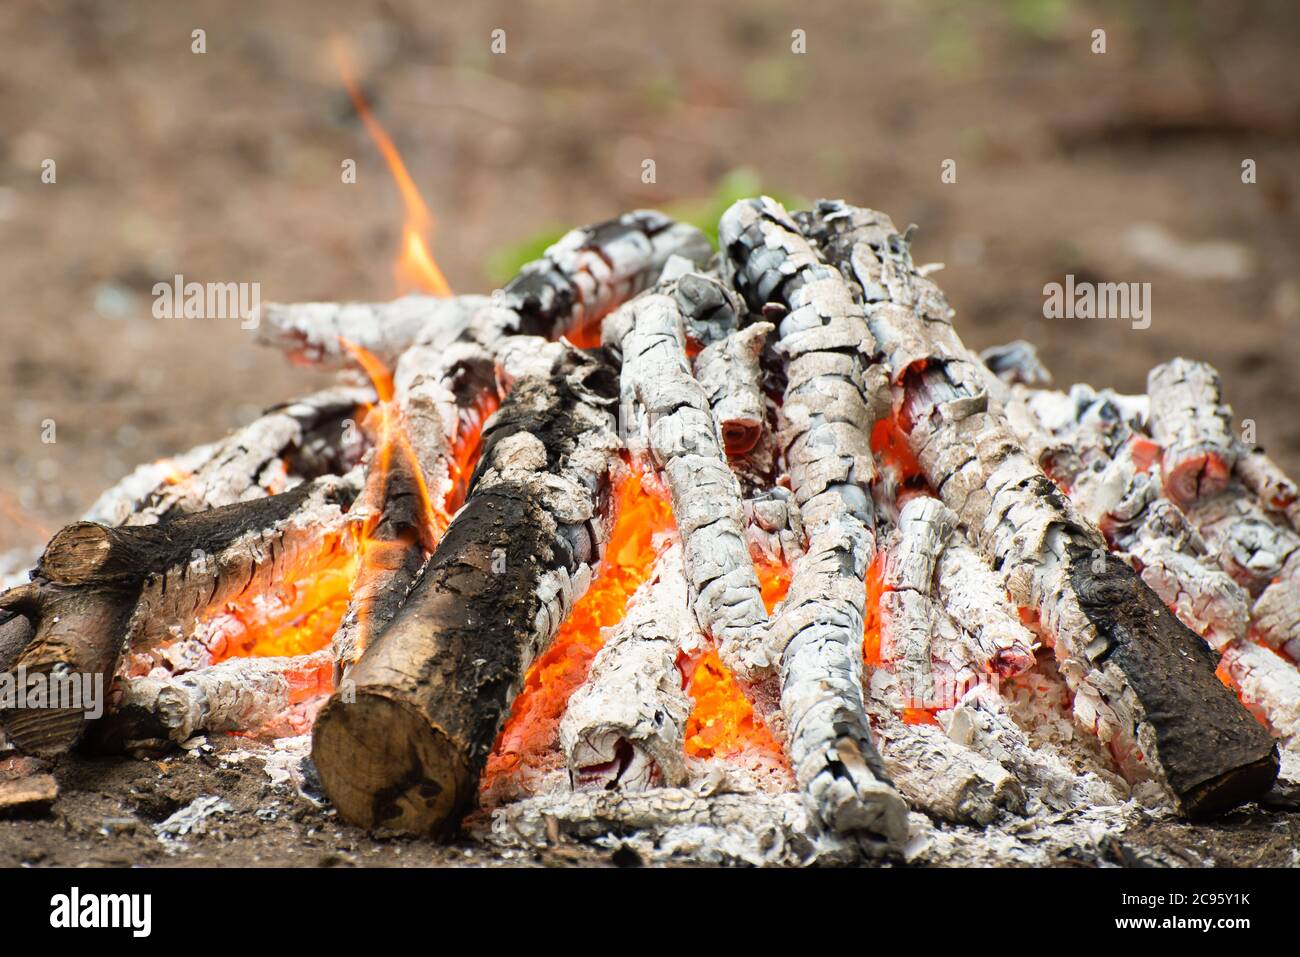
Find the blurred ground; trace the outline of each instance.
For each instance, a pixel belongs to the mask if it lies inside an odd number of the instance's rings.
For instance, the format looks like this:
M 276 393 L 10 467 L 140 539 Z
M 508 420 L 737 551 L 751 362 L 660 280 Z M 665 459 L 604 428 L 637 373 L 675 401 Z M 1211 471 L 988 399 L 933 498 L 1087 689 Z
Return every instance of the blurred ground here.
M 1063 384 L 1078 380 L 1138 391 L 1151 364 L 1181 353 L 1217 364 L 1237 413 L 1258 420 L 1258 436 L 1294 474 L 1300 471 L 1300 148 L 1300 10 L 1288 2 L 1085 3 L 1066 0 L 822 1 L 815 4 L 661 2 L 613 5 L 587 0 L 461 3 L 209 0 L 174 5 L 9 0 L 0 9 L 0 532 L 0 549 L 37 543 L 133 466 L 213 438 L 274 401 L 315 388 L 320 378 L 256 347 L 236 320 L 153 319 L 151 286 L 180 272 L 189 281 L 260 282 L 263 300 L 389 298 L 401 213 L 397 192 L 343 92 L 325 42 L 333 32 L 349 37 L 369 95 L 440 222 L 433 247 L 456 291 L 486 290 L 492 256 L 543 231 L 603 218 L 625 209 L 709 196 L 731 169 L 751 167 L 769 189 L 806 197 L 840 196 L 918 224 L 917 259 L 948 263 L 940 277 L 972 346 L 1030 337 Z M 1083 280 L 1152 283 L 1152 327 L 1140 332 L 1117 320 L 1044 320 L 1042 287 L 1069 274 Z M 1091 30 L 1105 28 L 1108 53 L 1090 53 Z M 492 29 L 506 29 L 506 53 L 488 52 Z M 1240 182 L 1244 158 L 1257 161 L 1258 184 Z M 791 30 L 806 30 L 807 54 L 791 53 Z M 341 183 L 343 159 L 356 159 L 358 183 Z M 41 184 L 41 162 L 56 159 L 57 183 Z M 656 160 L 657 184 L 641 183 L 643 159 Z M 191 31 L 205 29 L 207 53 L 191 53 Z M 940 182 L 943 160 L 956 160 L 957 183 Z M 55 443 L 41 442 L 47 419 L 55 422 Z

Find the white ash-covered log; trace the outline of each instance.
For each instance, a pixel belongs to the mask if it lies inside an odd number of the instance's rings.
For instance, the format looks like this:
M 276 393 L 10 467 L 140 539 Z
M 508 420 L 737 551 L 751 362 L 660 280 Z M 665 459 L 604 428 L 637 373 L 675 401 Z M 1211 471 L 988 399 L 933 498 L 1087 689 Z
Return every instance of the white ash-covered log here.
M 778 203 L 766 198 L 735 203 L 723 216 L 718 229 L 728 276 L 752 313 L 777 318 L 778 344 L 786 379 L 782 408 L 785 427 L 781 442 L 792 487 L 808 537 L 806 552 L 795 562 L 790 590 L 768 629 L 773 653 L 780 661 L 781 705 L 787 731 L 787 749 L 813 819 L 832 833 L 861 840 L 865 851 L 902 840 L 906 806 L 894 789 L 873 744 L 863 701 L 861 653 L 867 568 L 875 557 L 875 517 L 869 486 L 876 474 L 869 436 L 886 407 L 884 373 L 870 361 L 875 342 L 841 274 L 821 261 Z
M 627 299 L 658 281 L 667 261 L 675 256 L 701 265 L 711 255 L 707 239 L 696 228 L 674 221 L 657 212 L 641 210 L 608 221 L 572 230 L 544 252 L 543 258 L 527 264 L 496 296 L 468 296 L 443 299 L 414 295 L 388 303 L 317 303 L 290 305 L 268 304 L 258 327 L 260 339 L 306 361 L 334 366 L 351 366 L 356 358 L 344 343 L 363 348 L 391 369 L 406 350 L 431 334 L 451 340 L 461 339 L 484 308 L 502 309 L 514 315 L 512 333 L 550 338 L 591 326 Z
M 574 790 L 644 790 L 651 787 L 685 785 L 687 778 L 684 759 L 684 730 L 691 706 L 677 663 L 679 655 L 702 644 L 702 637 L 690 611 L 680 543 L 674 543 L 662 553 L 649 580 L 634 593 L 626 614 L 593 660 L 588 679 L 570 700 L 559 728 L 560 745 L 566 756 Z
M 1127 776 L 1135 781 L 1152 774 L 1186 813 L 1210 813 L 1267 788 L 1278 774 L 1278 755 L 1270 737 L 1214 675 L 1215 658 L 1203 641 L 1178 620 L 1125 563 L 1111 559 L 1101 533 L 1073 509 L 1015 437 L 1002 412 L 990 405 L 985 372 L 962 344 L 951 325 L 951 311 L 937 286 L 912 267 L 908 242 L 881 213 L 821 202 L 802 223 L 830 258 L 857 280 L 866 306 L 868 321 L 890 373 L 896 410 L 909 443 L 929 481 L 1005 576 L 1008 589 L 1022 607 L 1033 609 L 1074 692 L 1076 718 L 1109 745 Z

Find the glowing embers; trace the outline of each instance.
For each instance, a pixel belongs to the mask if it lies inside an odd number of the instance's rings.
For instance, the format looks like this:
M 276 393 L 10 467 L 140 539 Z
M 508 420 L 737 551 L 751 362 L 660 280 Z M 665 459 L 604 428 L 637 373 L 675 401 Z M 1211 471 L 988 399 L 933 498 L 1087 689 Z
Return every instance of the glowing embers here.
M 900 420 L 901 412 L 879 419 L 872 431 L 871 445 L 881 469 L 881 474 L 878 481 L 884 482 L 895 502 L 896 507 L 901 509 L 911 495 L 929 490 L 921 467 L 910 447 L 907 438 L 908 424 Z
M 329 535 L 309 562 L 287 569 L 270 587 L 226 603 L 199 623 L 195 634 L 211 652 L 213 664 L 236 657 L 298 656 L 311 653 L 327 646 L 347 609 L 358 561 L 353 542 L 345 535 Z
M 866 595 L 864 607 L 863 659 L 865 668 L 864 675 L 870 675 L 870 670 L 884 665 L 881 653 L 881 599 L 887 589 L 884 579 L 884 569 L 886 554 L 882 548 L 868 567 L 865 585 Z M 917 707 L 903 707 L 899 712 L 899 716 L 905 724 L 937 724 L 933 710 Z
M 731 757 L 746 752 L 755 753 L 780 764 L 785 763 L 782 749 L 758 716 L 733 675 L 720 660 L 716 651 L 710 648 L 692 664 L 679 661 L 679 668 L 691 673 L 684 686 L 695 703 L 685 728 L 685 752 L 694 758 Z
M 759 581 L 762 598 L 769 615 L 773 613 L 776 607 L 785 597 L 791 584 L 792 574 L 790 567 L 783 562 L 765 555 L 754 555 L 755 568 Z
M 628 471 L 615 490 L 614 521 L 606 553 L 590 587 L 576 603 L 570 617 L 560 629 L 546 652 L 531 666 L 484 773 L 481 787 L 487 791 L 519 772 L 537 772 L 563 763 L 555 747 L 558 725 L 572 694 L 585 681 L 593 658 L 605 640 L 601 630 L 616 625 L 623 618 L 629 598 L 649 576 L 663 542 L 655 540 L 676 530 L 669 501 L 638 472 Z
M 883 572 L 886 554 L 882 551 L 878 552 L 868 569 L 866 580 L 866 598 L 864 608 L 864 635 L 863 650 L 864 664 L 869 668 L 880 667 L 883 663 L 881 656 L 881 628 L 880 603 L 884 588 Z

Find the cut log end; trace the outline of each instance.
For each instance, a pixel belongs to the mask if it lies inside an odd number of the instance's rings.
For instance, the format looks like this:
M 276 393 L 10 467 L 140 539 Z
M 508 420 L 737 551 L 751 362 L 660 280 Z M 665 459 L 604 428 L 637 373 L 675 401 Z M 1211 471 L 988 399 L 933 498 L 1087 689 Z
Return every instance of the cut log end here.
M 5 711 L 3 722 L 3 730 L 10 740 L 23 753 L 40 757 L 56 757 L 65 753 L 76 743 L 86 724 L 86 711 L 74 708 L 18 708 Z
M 1143 709 L 1139 719 L 1147 727 L 1135 736 L 1145 751 L 1144 760 L 1159 775 L 1182 811 L 1189 816 L 1204 816 L 1247 802 L 1270 787 L 1280 768 L 1277 749 L 1266 729 L 1247 713 L 1233 693 L 1214 676 L 1215 656 L 1206 643 L 1170 614 L 1158 597 L 1125 563 L 1108 562 L 1098 569 L 1084 550 L 1071 555 L 1070 574 L 1084 614 L 1111 646 L 1102 668 L 1118 667 Z
M 1278 752 L 1275 747 L 1270 753 L 1252 762 L 1234 768 L 1195 787 L 1182 795 L 1181 805 L 1186 816 L 1194 818 L 1204 818 L 1228 811 L 1245 803 L 1257 799 L 1271 788 L 1277 780 L 1280 764 Z
M 312 757 L 325 788 L 344 819 L 364 828 L 384 828 L 404 833 L 439 836 L 457 824 L 456 811 L 470 801 L 477 783 L 450 737 L 410 704 L 376 693 L 362 690 L 352 702 L 335 697 L 318 716 L 313 732 Z

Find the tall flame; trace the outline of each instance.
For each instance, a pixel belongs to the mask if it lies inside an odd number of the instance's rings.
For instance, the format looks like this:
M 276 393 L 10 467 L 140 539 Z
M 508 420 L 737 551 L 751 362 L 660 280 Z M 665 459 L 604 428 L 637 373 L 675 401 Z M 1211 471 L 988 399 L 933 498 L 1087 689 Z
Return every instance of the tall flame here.
M 401 247 L 394 268 L 394 275 L 400 294 L 416 290 L 443 297 L 451 295 L 450 286 L 431 253 L 428 243 L 434 224 L 433 218 L 391 138 L 373 115 L 357 81 L 348 47 L 340 41 L 335 41 L 332 46 L 339 73 L 354 107 L 380 152 L 399 190 L 405 210 Z
M 463 502 L 480 450 L 483 425 L 500 404 L 495 390 L 484 390 L 470 407 L 461 410 L 456 434 L 451 437 L 449 463 L 451 485 L 446 494 L 432 495 L 418 457 L 402 424 L 394 399 L 393 375 L 375 355 L 357 344 L 341 338 L 340 345 L 353 356 L 371 380 L 379 401 L 370 411 L 378 417 L 376 448 L 367 481 L 386 493 L 389 478 L 393 475 L 395 461 L 402 476 L 415 484 L 420 504 L 420 540 L 427 551 L 432 551 L 448 527 L 452 516 Z M 356 533 L 356 546 L 359 557 L 356 575 L 400 563 L 409 546 L 409 542 L 382 539 L 375 534 L 383 516 L 377 512 Z M 369 641 L 371 628 L 366 606 L 358 609 L 362 618 L 355 649 L 359 655 Z

